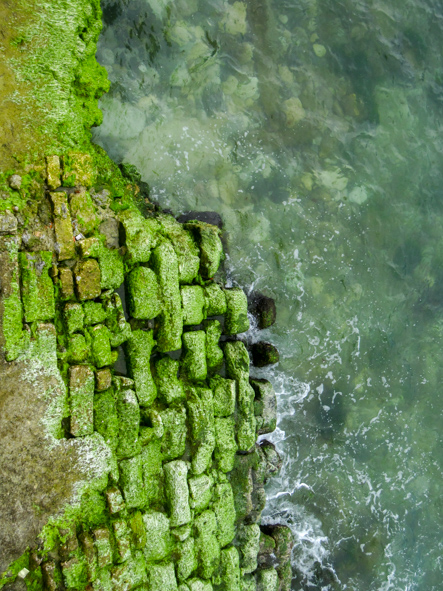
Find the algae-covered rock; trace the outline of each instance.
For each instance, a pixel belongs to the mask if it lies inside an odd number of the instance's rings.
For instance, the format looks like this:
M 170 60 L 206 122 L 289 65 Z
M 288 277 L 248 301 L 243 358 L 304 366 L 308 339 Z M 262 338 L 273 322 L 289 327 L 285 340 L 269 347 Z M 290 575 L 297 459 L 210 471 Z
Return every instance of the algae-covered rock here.
M 24 308 L 25 318 L 27 322 L 50 320 L 55 317 L 55 309 L 54 288 L 52 280 L 48 273 L 52 265 L 52 252 L 29 253 L 19 252 L 19 259 L 21 275 L 22 293 L 22 300 Z
M 185 284 L 190 283 L 194 280 L 198 273 L 200 264 L 199 254 L 199 250 L 191 233 L 184 229 L 183 225 L 177 222 L 172 216 L 165 214 L 158 214 L 157 219 L 161 226 L 163 234 L 171 241 L 178 259 L 179 275 L 180 284 Z
M 105 326 L 100 324 L 92 327 L 89 331 L 91 338 L 91 348 L 92 356 L 95 366 L 99 368 L 112 364 L 112 358 L 110 340 L 110 334 L 109 329 Z
M 206 335 L 206 350 L 207 366 L 209 370 L 214 371 L 220 368 L 223 362 L 223 351 L 219 346 L 219 342 L 222 332 L 221 326 L 218 320 L 209 320 L 204 322 L 204 326 Z
M 87 237 L 95 231 L 99 223 L 99 222 L 93 202 L 89 193 L 85 190 L 75 191 L 70 197 L 70 209 L 73 226 L 76 232 L 81 234 Z
M 53 206 L 54 224 L 56 239 L 56 251 L 58 255 L 58 260 L 61 261 L 75 258 L 75 247 L 72 227 L 72 223 L 69 209 L 67 195 L 63 192 L 52 192 L 50 195 Z
M 224 332 L 229 335 L 246 332 L 249 328 L 249 321 L 247 313 L 248 309 L 246 296 L 242 289 L 238 288 L 231 289 L 226 289 L 224 293 L 226 298 L 227 308 L 226 312 Z
M 277 400 L 275 392 L 271 384 L 267 380 L 251 379 L 250 382 L 254 390 L 255 395 L 254 406 L 254 412 L 257 422 L 257 432 L 259 435 L 273 432 L 275 430 L 277 423 Z
M 213 400 L 211 390 L 204 388 L 189 388 L 187 404 L 188 410 L 188 415 L 191 432 L 192 451 L 193 451 L 191 463 L 193 473 L 197 475 L 205 471 L 212 459 L 212 455 L 215 445 L 214 419 L 213 412 Z
M 46 156 L 46 176 L 47 184 L 50 190 L 54 190 L 60 187 L 61 183 L 61 178 L 60 158 L 56 155 L 52 155 L 50 156 Z
M 94 545 L 96 550 L 98 562 L 98 567 L 102 568 L 112 564 L 112 551 L 110 533 L 107 527 L 101 527 L 93 530 Z
M 64 306 L 63 315 L 66 328 L 69 334 L 79 331 L 83 330 L 84 320 L 84 313 L 83 309 L 81 305 L 77 303 L 69 303 Z
M 176 408 L 168 408 L 160 413 L 164 428 L 164 434 L 162 440 L 162 453 L 165 460 L 171 460 L 182 456 L 185 450 L 187 430 L 186 419 L 186 410 L 182 407 L 178 407 Z
M 76 437 L 88 435 L 93 433 L 93 411 L 94 389 L 95 382 L 93 369 L 86 365 L 79 365 L 70 367 L 69 374 L 70 416 L 70 433 Z
M 165 499 L 164 488 L 164 475 L 162 465 L 163 455 L 161 449 L 161 440 L 157 439 L 150 442 L 143 447 L 140 455 L 143 473 L 144 488 L 145 492 L 147 505 L 152 507 L 164 504 Z
M 109 446 L 115 449 L 119 432 L 119 422 L 116 405 L 115 396 L 112 388 L 94 395 L 94 428 L 104 439 Z
M 194 522 L 197 557 L 199 566 L 196 572 L 204 579 L 209 579 L 213 574 L 216 569 L 218 569 L 220 561 L 220 546 L 217 537 L 217 522 L 216 517 L 213 511 L 207 510 L 197 516 Z
M 247 377 L 249 374 L 249 356 L 246 348 L 243 342 L 239 341 L 225 343 L 224 351 L 226 364 L 226 370 L 228 377 L 237 380 Z
M 116 542 L 117 556 L 117 562 L 124 562 L 131 557 L 131 548 L 130 531 L 128 525 L 125 520 L 119 519 L 112 522 L 114 537 Z
M 195 285 L 186 285 L 181 287 L 181 293 L 183 312 L 183 325 L 198 325 L 203 321 L 204 315 L 205 301 L 203 289 L 202 287 Z
M 132 332 L 127 342 L 127 357 L 130 374 L 135 383 L 137 397 L 141 406 L 149 406 L 155 399 L 157 395 L 157 389 L 151 373 L 150 360 L 152 350 L 155 344 L 152 331 L 146 331 L 138 330 Z
M 146 561 L 151 562 L 163 560 L 168 558 L 172 550 L 173 544 L 170 528 L 169 520 L 163 513 L 157 512 L 152 512 L 143 514 L 143 520 L 146 532 L 147 539 L 147 543 L 143 550 Z
M 128 296 L 129 312 L 132 317 L 139 319 L 152 319 L 158 316 L 162 309 L 162 303 L 160 297 L 159 287 L 155 273 L 147 267 L 139 266 L 132 270 L 126 278 L 126 283 Z
M 6 210 L 1 212 L 0 213 L 0 235 L 9 235 L 16 234 L 17 230 L 17 218 L 13 215 L 11 211 Z
M 143 549 L 147 542 L 146 530 L 144 525 L 142 513 L 140 511 L 136 511 L 129 519 L 129 526 L 131 530 L 132 534 L 132 543 L 136 549 Z
M 123 284 L 124 278 L 124 268 L 122 256 L 118 250 L 111 250 L 101 245 L 98 255 L 98 260 L 100 269 L 101 287 L 103 290 L 110 289 L 118 289 Z
M 128 591 L 133 588 L 138 587 L 147 581 L 146 567 L 142 552 L 136 551 L 132 557 L 121 565 L 111 569 L 111 589 L 117 589 L 123 591 Z
M 260 527 L 256 524 L 240 525 L 238 535 L 240 555 L 240 563 L 242 574 L 246 574 L 251 573 L 257 569 L 257 558 L 259 550 L 260 540 Z
M 238 448 L 236 440 L 235 419 L 230 417 L 223 418 L 219 417 L 215 417 L 215 428 L 216 444 L 214 452 L 214 459 L 216 460 L 218 469 L 222 472 L 226 473 L 232 470 L 234 466 L 236 451 L 237 453 Z
M 257 581 L 257 591 L 278 591 L 279 583 L 277 571 L 273 568 L 268 568 L 266 569 L 260 569 L 257 573 L 256 579 Z
M 216 517 L 218 527 L 217 532 L 217 538 L 221 548 L 231 543 L 235 536 L 236 530 L 235 526 L 236 518 L 236 514 L 232 489 L 229 482 L 223 482 L 217 484 L 214 489 L 213 503 L 212 508 Z
M 85 326 L 94 325 L 103 323 L 106 319 L 106 312 L 101 303 L 92 301 L 87 301 L 83 303 L 84 320 Z
M 236 385 L 235 380 L 225 379 L 218 375 L 216 375 L 210 379 L 210 386 L 213 393 L 214 409 L 214 415 L 217 417 L 227 417 L 234 413 L 236 397 Z
M 110 513 L 113 514 L 119 513 L 121 511 L 125 508 L 125 503 L 122 496 L 120 489 L 116 486 L 111 486 L 105 491 L 105 495 Z
M 70 300 L 74 298 L 74 282 L 73 275 L 71 269 L 64 267 L 59 267 L 58 283 L 59 281 L 61 300 Z
M 256 367 L 265 367 L 265 366 L 277 363 L 279 360 L 279 353 L 276 347 L 270 343 L 262 341 L 251 345 L 250 349 L 252 356 L 253 365 Z
M 175 527 L 183 525 L 187 523 L 191 520 L 191 514 L 189 504 L 189 494 L 187 480 L 187 476 L 188 468 L 185 462 L 176 460 L 168 463 L 164 465 L 165 481 L 165 489 L 168 502 L 170 518 L 170 523 L 171 527 Z
M 212 477 L 202 473 L 201 475 L 190 478 L 188 482 L 190 494 L 190 504 L 197 514 L 207 508 L 212 499 L 214 481 Z
M 177 578 L 181 581 L 188 579 L 198 566 L 195 550 L 195 541 L 193 537 L 189 537 L 179 545 L 177 549 L 178 556 L 176 564 Z
M 110 388 L 112 384 L 112 376 L 111 372 L 109 368 L 105 368 L 96 371 L 95 376 L 96 374 L 96 390 L 100 392 L 106 390 Z
M 178 377 L 179 365 L 179 361 L 167 356 L 155 361 L 155 371 L 154 378 L 157 388 L 159 397 L 163 399 L 168 404 L 184 400 L 185 396 L 185 392 L 183 387 L 183 383 Z
M 71 152 L 63 156 L 63 185 L 71 187 L 77 186 L 92 187 L 94 180 L 94 172 L 93 163 L 90 155 L 88 154 L 77 152 Z
M 206 336 L 204 331 L 191 331 L 183 334 L 182 341 L 183 339 L 184 355 L 182 362 L 182 369 L 189 379 L 193 381 L 201 381 L 205 379 L 207 375 L 206 346 Z
M 241 576 L 239 562 L 239 554 L 237 548 L 232 546 L 221 550 L 220 557 L 220 568 L 221 572 L 220 574 L 223 591 L 240 591 L 240 584 Z
M 155 245 L 157 240 L 154 234 L 141 215 L 137 210 L 129 209 L 120 213 L 119 218 L 124 230 L 124 237 L 129 259 L 133 263 L 143 263 L 148 262 L 151 255 L 151 250 Z
M 150 591 L 177 591 L 177 584 L 173 562 L 162 565 L 148 565 L 148 579 Z
M 185 228 L 193 234 L 200 248 L 200 270 L 201 276 L 205 279 L 210 279 L 214 276 L 218 269 L 223 255 L 223 248 L 220 237 L 220 230 L 215 226 L 204 222 L 194 221 L 190 221 L 185 224 Z
M 88 259 L 84 261 L 80 261 L 75 265 L 74 272 L 74 276 L 76 287 L 77 295 L 80 300 L 89 300 L 97 298 L 101 292 L 100 267 L 95 259 Z
M 131 390 L 122 390 L 117 395 L 117 413 L 119 421 L 119 427 L 117 453 L 118 457 L 126 457 L 135 455 L 140 449 L 138 437 L 140 421 L 140 412 L 137 399 L 135 393 Z
M 225 314 L 227 307 L 225 293 L 220 287 L 217 283 L 213 282 L 208 285 L 204 287 L 204 292 L 206 304 L 206 312 L 208 317 L 213 316 L 217 316 Z
M 142 457 L 138 455 L 136 456 L 119 462 L 119 467 L 121 476 L 120 479 L 127 508 L 143 508 L 146 504 L 146 500 L 144 488 L 143 475 Z

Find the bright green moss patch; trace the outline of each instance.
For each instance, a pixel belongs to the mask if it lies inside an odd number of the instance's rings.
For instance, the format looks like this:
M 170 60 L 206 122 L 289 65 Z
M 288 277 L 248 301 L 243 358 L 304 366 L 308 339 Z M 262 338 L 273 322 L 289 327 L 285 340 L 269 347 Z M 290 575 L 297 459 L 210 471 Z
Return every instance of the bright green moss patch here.
M 139 266 L 132 270 L 127 277 L 126 282 L 128 297 L 129 311 L 131 316 L 138 319 L 152 319 L 158 316 L 162 309 L 162 303 L 160 298 L 159 287 L 155 273 L 147 267 Z
M 178 379 L 179 361 L 167 356 L 155 361 L 155 373 L 154 377 L 159 396 L 168 404 L 181 401 L 185 398 L 185 394 L 182 381 Z
M 139 402 L 142 406 L 148 406 L 153 402 L 157 395 L 157 389 L 151 373 L 150 364 L 150 359 L 152 350 L 155 344 L 152 331 L 146 331 L 138 330 L 131 333 L 127 343 L 127 352 L 130 375 L 134 380 L 136 387 L 136 391 Z
M 183 334 L 184 356 L 182 360 L 182 369 L 189 379 L 193 381 L 201 381 L 205 379 L 207 375 L 206 346 L 206 336 L 204 331 L 191 331 Z
M 205 302 L 203 289 L 199 286 L 193 285 L 186 285 L 181 287 L 181 293 L 183 312 L 183 325 L 197 325 L 203 322 Z
M 226 299 L 224 291 L 220 287 L 217 283 L 213 282 L 204 287 L 204 292 L 206 303 L 206 308 L 207 316 L 217 316 L 225 314 L 227 306 L 226 303 Z
M 21 274 L 22 292 L 22 301 L 24 306 L 25 318 L 27 322 L 50 320 L 55 317 L 55 309 L 54 288 L 52 280 L 48 273 L 52 265 L 52 252 L 47 252 L 33 253 L 19 252 L 19 261 Z
M 243 333 L 249 329 L 249 321 L 247 313 L 247 298 L 242 289 L 236 288 L 231 289 L 226 289 L 225 294 L 227 306 L 225 321 L 225 328 L 224 332 L 229 335 L 239 333 Z

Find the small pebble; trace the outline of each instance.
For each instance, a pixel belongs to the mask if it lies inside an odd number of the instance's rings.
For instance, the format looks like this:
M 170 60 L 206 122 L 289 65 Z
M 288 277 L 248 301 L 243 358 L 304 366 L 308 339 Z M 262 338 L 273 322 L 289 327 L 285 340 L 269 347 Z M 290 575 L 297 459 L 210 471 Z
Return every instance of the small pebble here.
M 21 176 L 14 174 L 16 175 L 12 175 L 9 179 L 9 185 L 12 189 L 19 190 L 21 186 L 22 180 Z

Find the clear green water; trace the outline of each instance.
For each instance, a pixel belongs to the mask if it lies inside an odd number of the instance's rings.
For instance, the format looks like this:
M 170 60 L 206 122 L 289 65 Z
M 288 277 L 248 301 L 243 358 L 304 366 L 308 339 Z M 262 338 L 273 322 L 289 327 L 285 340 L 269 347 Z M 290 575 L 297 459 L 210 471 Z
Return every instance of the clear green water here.
M 279 397 L 279 426 L 272 438 L 285 459 L 281 475 L 269 484 L 266 520 L 289 522 L 296 535 L 293 589 L 386 590 L 442 590 L 442 466 L 443 230 L 443 5 L 441 0 L 251 0 L 245 3 L 220 0 L 103 0 L 105 24 L 97 58 L 108 70 L 113 87 L 102 101 L 104 124 L 95 131 L 95 138 L 116 160 L 135 164 L 151 187 L 152 197 L 178 214 L 189 209 L 215 210 L 222 214 L 229 237 L 229 275 L 233 283 L 275 296 L 279 308 L 277 325 L 259 335 L 251 329 L 248 339 L 270 338 L 280 349 L 282 361 L 274 368 L 254 372 L 273 381 Z

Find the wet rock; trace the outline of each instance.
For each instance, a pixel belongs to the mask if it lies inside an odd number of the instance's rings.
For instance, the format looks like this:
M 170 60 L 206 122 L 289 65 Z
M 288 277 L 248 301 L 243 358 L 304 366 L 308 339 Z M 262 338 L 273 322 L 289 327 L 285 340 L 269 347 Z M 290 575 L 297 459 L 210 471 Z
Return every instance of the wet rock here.
M 172 359 L 168 356 L 166 356 L 155 362 L 155 371 L 154 380 L 157 387 L 158 395 L 169 404 L 183 400 L 185 398 L 185 394 L 182 381 L 178 379 L 179 361 Z
M 87 236 L 93 233 L 98 225 L 99 222 L 93 202 L 89 193 L 85 190 L 81 190 L 73 193 L 70 197 L 70 210 L 74 228 L 76 234 L 80 233 Z
M 274 568 L 269 568 L 265 569 L 258 570 L 256 577 L 257 583 L 257 591 L 278 591 L 279 583 L 278 574 Z
M 204 293 L 202 287 L 195 285 L 187 285 L 180 288 L 183 311 L 183 325 L 198 325 L 203 321 L 204 315 L 205 302 Z
M 249 298 L 248 306 L 249 310 L 254 316 L 260 329 L 264 329 L 269 327 L 275 323 L 276 319 L 276 309 L 275 302 L 273 299 L 258 292 L 253 292 Z
M 64 308 L 63 313 L 63 317 L 66 328 L 69 334 L 82 330 L 84 325 L 84 313 L 83 308 L 80 304 L 76 303 L 67 303 Z
M 193 331 L 183 334 L 183 346 L 184 354 L 182 362 L 182 370 L 188 377 L 191 381 L 201 381 L 206 379 L 207 373 L 206 350 L 206 336 L 204 331 Z
M 258 525 L 254 523 L 249 525 L 243 524 L 238 527 L 238 540 L 240 555 L 240 564 L 242 575 L 251 573 L 257 569 L 257 558 L 259 550 L 260 540 L 260 529 Z
M 189 388 L 187 403 L 188 413 L 188 417 L 191 433 L 191 439 L 192 457 L 191 464 L 193 474 L 198 475 L 204 472 L 208 467 L 212 460 L 212 456 L 215 446 L 215 440 L 212 391 L 206 388 Z
M 234 380 L 225 379 L 218 375 L 215 375 L 210 381 L 210 387 L 213 392 L 214 408 L 214 415 L 217 417 L 227 417 L 234 413 L 236 396 L 236 384 Z
M 17 219 L 10 211 L 6 210 L 0 213 L 0 235 L 16 234 L 17 230 Z
M 152 248 L 156 246 L 157 240 L 155 234 L 138 211 L 132 210 L 127 210 L 120 213 L 119 218 L 122 225 L 123 235 L 123 242 L 127 248 L 128 258 L 134 263 L 147 262 L 151 255 Z
M 144 549 L 144 555 L 147 562 L 158 561 L 166 559 L 170 556 L 173 541 L 171 536 L 169 519 L 163 513 L 155 512 L 143 514 L 143 520 L 146 532 L 147 540 L 147 544 Z M 165 591 L 160 588 L 159 591 Z M 174 571 L 172 566 L 172 573 Z
M 250 349 L 252 356 L 253 365 L 256 367 L 263 367 L 277 363 L 279 360 L 279 353 L 276 347 L 270 343 L 262 341 L 254 343 L 250 346 Z
M 200 265 L 199 249 L 191 232 L 187 230 L 170 215 L 162 214 L 158 214 L 157 219 L 160 223 L 163 232 L 170 240 L 178 259 L 179 273 L 179 280 L 181 284 L 190 283 L 194 280 L 198 273 Z
M 235 435 L 235 419 L 231 417 L 222 418 L 217 416 L 214 421 L 215 428 L 216 442 L 214 453 L 214 458 L 217 464 L 217 468 L 222 472 L 226 473 L 232 470 L 234 466 L 236 453 L 238 448 Z
M 160 298 L 160 294 L 159 287 L 155 273 L 149 268 L 140 266 L 132 270 L 126 278 L 126 282 L 128 298 L 129 312 L 132 317 L 139 319 L 152 319 L 158 316 L 162 309 L 162 302 Z
M 111 389 L 95 394 L 94 401 L 94 428 L 104 439 L 107 444 L 114 450 L 118 442 L 117 438 L 119 431 L 119 426 L 114 392 Z
M 19 260 L 21 273 L 22 291 L 22 298 L 26 322 L 32 322 L 38 320 L 42 321 L 54 318 L 55 312 L 54 286 L 49 273 L 52 267 L 52 252 L 31 253 L 21 252 L 19 255 Z
M 223 253 L 223 249 L 220 237 L 220 230 L 215 226 L 203 222 L 193 221 L 185 223 L 185 228 L 191 232 L 195 238 L 200 248 L 200 273 L 204 279 L 209 279 L 213 277 L 217 271 L 219 267 Z
M 195 220 L 218 227 L 221 231 L 223 228 L 223 221 L 219 213 L 215 212 L 206 211 L 202 212 L 191 211 L 180 215 L 177 219 L 181 224 Z
M 141 454 L 119 462 L 120 476 L 120 480 L 126 505 L 129 508 L 140 508 L 145 506 L 146 502 L 144 487 L 142 459 Z
M 152 331 L 146 331 L 138 330 L 132 332 L 129 337 L 126 346 L 129 373 L 135 383 L 137 396 L 141 406 L 149 406 L 155 399 L 157 395 L 157 388 L 150 369 L 150 359 L 152 350 L 155 344 Z
M 277 423 L 277 401 L 275 392 L 270 382 L 263 379 L 251 379 L 250 382 L 255 394 L 254 407 L 254 411 L 257 423 L 257 433 L 260 435 L 273 432 L 275 430 Z
M 115 514 L 121 511 L 125 508 L 125 503 L 123 499 L 122 495 L 120 491 L 117 486 L 112 486 L 105 491 L 105 495 L 110 513 Z
M 185 409 L 181 407 L 173 408 L 172 407 L 165 410 L 160 413 L 164 428 L 164 435 L 162 439 L 162 453 L 165 460 L 171 460 L 182 456 L 185 450 L 187 430 L 186 417 L 186 413 Z
M 221 289 L 217 283 L 214 282 L 204 287 L 204 291 L 206 306 L 206 312 L 208 317 L 213 316 L 219 316 L 225 314 L 227 308 L 225 292 Z
M 223 362 L 223 352 L 219 345 L 220 338 L 222 333 L 222 329 L 219 320 L 209 320 L 204 322 L 204 326 L 206 335 L 206 354 L 208 371 L 214 371 L 220 368 Z
M 109 530 L 105 527 L 101 527 L 96 529 L 92 532 L 94 540 L 94 546 L 96 551 L 98 562 L 98 567 L 103 568 L 111 564 L 112 564 L 112 550 Z
M 204 474 L 190 478 L 188 482 L 190 494 L 190 504 L 197 514 L 206 509 L 212 499 L 214 481 L 211 476 Z
M 112 355 L 110 341 L 110 333 L 108 328 L 101 324 L 99 324 L 89 329 L 89 333 L 91 338 L 91 351 L 94 364 L 98 369 L 112 364 Z
M 129 528 L 127 524 L 123 519 L 120 519 L 112 522 L 114 537 L 116 542 L 117 556 L 118 554 L 117 562 L 124 562 L 131 557 L 131 547 L 130 532 Z
M 114 218 L 108 218 L 101 223 L 99 227 L 99 231 L 105 238 L 105 244 L 108 249 L 118 249 L 120 245 L 119 244 L 119 226 L 118 221 Z
M 194 522 L 194 526 L 196 533 L 196 548 L 199 566 L 197 571 L 200 576 L 205 579 L 209 579 L 219 566 L 220 558 L 220 547 L 217 538 L 217 522 L 216 517 L 213 511 L 206 510 L 197 517 Z
M 226 335 L 231 335 L 244 332 L 249 329 L 248 308 L 247 299 L 245 294 L 242 289 L 238 288 L 224 290 L 227 306 L 224 331 Z
M 139 452 L 140 446 L 138 437 L 140 422 L 140 411 L 135 393 L 131 390 L 123 390 L 117 394 L 118 437 L 118 445 L 116 451 L 118 457 L 125 457 L 132 456 Z
M 8 178 L 8 183 L 10 187 L 11 188 L 18 191 L 21 187 L 22 181 L 22 177 L 16 174 L 15 174 Z
M 63 157 L 63 182 L 64 186 L 71 187 L 78 186 L 91 187 L 94 183 L 94 170 L 91 156 L 89 154 L 72 152 Z
M 177 584 L 173 562 L 162 565 L 152 565 L 148 567 L 148 575 L 149 589 L 152 591 L 177 591 Z
M 212 508 L 216 517 L 218 527 L 216 535 L 221 548 L 231 543 L 235 536 L 236 530 L 235 526 L 236 516 L 233 493 L 229 482 L 222 482 L 217 484 L 214 489 Z
M 164 472 L 162 466 L 163 455 L 161 449 L 161 440 L 155 439 L 142 448 L 141 457 L 145 495 L 146 502 L 148 506 L 164 506 L 165 499 L 164 482 Z
M 198 565 L 195 553 L 195 542 L 194 538 L 187 538 L 178 548 L 178 555 L 176 565 L 177 576 L 180 582 L 189 578 L 193 571 L 195 571 Z
M 220 558 L 220 568 L 221 572 L 220 574 L 223 587 L 226 591 L 240 591 L 240 577 L 239 554 L 237 548 L 233 546 L 222 550 L 221 549 Z
M 64 267 L 60 267 L 59 272 L 58 279 L 60 288 L 61 298 L 64 300 L 69 300 L 74 298 L 74 281 L 71 269 Z
M 82 306 L 84 313 L 84 325 L 89 326 L 103 323 L 106 319 L 106 311 L 103 306 L 100 302 L 95 302 L 90 300 L 84 302 Z

